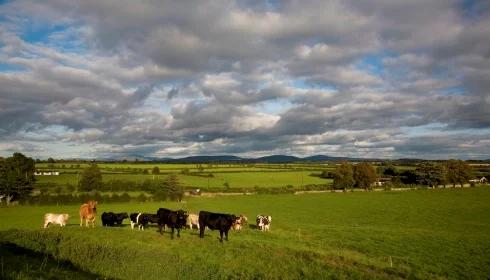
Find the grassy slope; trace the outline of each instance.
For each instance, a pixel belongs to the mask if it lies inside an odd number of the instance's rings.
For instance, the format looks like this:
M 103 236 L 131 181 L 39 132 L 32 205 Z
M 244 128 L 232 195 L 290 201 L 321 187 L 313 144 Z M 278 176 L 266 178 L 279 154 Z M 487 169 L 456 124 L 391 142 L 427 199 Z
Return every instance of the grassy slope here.
M 315 184 L 329 184 L 333 181 L 330 179 L 323 179 L 318 177 L 310 176 L 311 171 L 300 171 L 278 172 L 272 171 L 270 172 L 249 172 L 227 173 L 213 173 L 214 177 L 209 178 L 209 187 L 222 187 L 225 182 L 229 183 L 230 188 L 252 188 L 256 186 L 261 187 L 283 187 L 288 185 L 292 185 L 298 187 L 302 185 Z M 37 176 L 36 178 L 40 183 L 53 182 L 51 183 L 65 184 L 69 183 L 75 185 L 77 181 L 77 174 L 62 174 L 58 176 Z M 132 174 L 103 174 L 103 180 L 141 181 L 154 179 L 154 175 Z M 199 187 L 208 187 L 208 177 L 178 175 L 184 186 Z M 164 180 L 168 175 L 156 175 L 155 180 Z
M 159 279 L 180 277 L 185 279 L 208 278 L 273 278 L 290 279 L 305 278 L 316 279 L 329 277 L 334 278 L 448 278 L 485 279 L 490 273 L 489 257 L 490 253 L 490 188 L 485 188 L 470 189 L 417 191 L 405 192 L 318 194 L 297 196 L 291 195 L 272 195 L 206 198 L 193 198 L 182 204 L 172 203 L 160 204 L 118 204 L 100 205 L 97 211 L 143 211 L 154 212 L 158 207 L 183 208 L 195 213 L 202 209 L 232 213 L 244 213 L 252 220 L 255 215 L 261 213 L 272 215 L 273 220 L 270 233 L 262 233 L 252 229 L 230 233 L 231 241 L 221 246 L 217 241 L 218 232 L 208 232 L 204 240 L 198 239 L 196 231 L 185 231 L 179 240 L 170 240 L 167 233 L 161 238 L 154 229 L 143 232 L 131 231 L 127 226 L 123 228 L 108 228 L 82 229 L 77 226 L 77 207 L 69 206 L 18 207 L 0 209 L 0 230 L 23 229 L 28 231 L 9 231 L 1 234 L 2 238 L 36 250 L 46 250 L 93 273 L 120 278 L 135 279 L 142 277 Z M 42 215 L 47 212 L 67 212 L 73 215 L 70 226 L 62 229 L 55 227 L 45 230 L 38 230 L 42 223 Z M 44 248 L 41 243 L 54 235 L 57 245 Z M 87 261 L 87 246 L 91 249 L 91 265 L 84 265 Z M 389 255 L 394 263 L 391 269 L 389 262 Z

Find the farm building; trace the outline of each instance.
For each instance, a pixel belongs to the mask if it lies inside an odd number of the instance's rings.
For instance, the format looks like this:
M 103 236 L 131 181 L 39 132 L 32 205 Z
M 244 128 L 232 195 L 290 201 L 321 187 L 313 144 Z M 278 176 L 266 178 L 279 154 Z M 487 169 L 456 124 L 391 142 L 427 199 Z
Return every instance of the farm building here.
M 57 176 L 61 174 L 57 171 L 46 171 L 40 172 L 42 171 L 37 171 L 33 173 L 35 174 L 33 175 L 38 176 Z
M 488 182 L 488 179 L 486 177 L 482 177 L 479 179 L 473 179 L 468 181 L 471 183 L 479 183 L 484 184 Z

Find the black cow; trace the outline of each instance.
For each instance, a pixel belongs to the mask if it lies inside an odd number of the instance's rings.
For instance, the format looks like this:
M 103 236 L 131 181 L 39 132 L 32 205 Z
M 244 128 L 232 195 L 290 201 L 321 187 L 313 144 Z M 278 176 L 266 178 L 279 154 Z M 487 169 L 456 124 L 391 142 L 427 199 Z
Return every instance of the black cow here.
M 220 230 L 220 242 L 223 242 L 223 232 L 228 242 L 228 232 L 232 226 L 239 218 L 232 214 L 227 214 L 215 213 L 204 211 L 199 211 L 199 220 L 200 238 L 204 238 L 204 233 L 206 225 L 211 230 Z
M 171 239 L 175 238 L 174 237 L 174 230 L 177 229 L 177 237 L 180 237 L 180 230 L 185 227 L 188 215 L 186 211 L 182 210 L 173 211 L 165 208 L 161 208 L 157 211 L 159 231 L 162 235 L 162 227 L 166 226 L 171 228 Z
M 103 226 L 114 226 L 115 224 L 120 225 L 121 225 L 124 219 L 128 218 L 128 214 L 126 213 L 119 213 L 107 212 L 103 212 L 101 216 L 101 218 Z
M 135 225 L 138 226 L 138 229 L 143 230 L 151 221 L 151 223 L 155 223 L 155 214 L 141 213 L 132 213 L 131 215 L 130 213 L 131 228 L 133 229 Z

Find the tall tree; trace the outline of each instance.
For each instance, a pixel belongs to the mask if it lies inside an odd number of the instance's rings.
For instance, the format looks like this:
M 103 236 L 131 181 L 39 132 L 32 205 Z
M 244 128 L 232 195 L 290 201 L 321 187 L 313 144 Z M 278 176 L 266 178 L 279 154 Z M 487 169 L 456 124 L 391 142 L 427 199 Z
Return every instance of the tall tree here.
M 359 188 L 363 188 L 367 189 L 370 188 L 371 184 L 375 182 L 377 177 L 376 175 L 376 171 L 370 164 L 366 163 L 359 163 L 354 166 L 353 175 L 354 180 L 355 184 L 355 187 Z
M 462 186 L 470 180 L 472 175 L 471 171 L 471 167 L 464 161 L 460 160 L 450 160 L 446 162 L 446 166 L 445 166 L 447 171 L 446 176 L 447 182 L 454 185 L 459 184 Z
M 100 190 L 102 186 L 102 176 L 101 172 L 99 168 L 96 164 L 91 164 L 89 167 L 85 168 L 82 172 L 80 181 L 79 190 L 84 191 Z
M 343 161 L 336 169 L 334 173 L 334 183 L 333 181 L 334 188 L 352 188 L 355 182 L 354 183 L 353 173 L 353 169 L 352 165 L 347 162 Z
M 181 201 L 184 195 L 184 189 L 179 180 L 176 174 L 170 174 L 165 180 L 163 183 L 163 188 L 164 192 L 168 193 L 168 195 L 172 200 L 176 200 Z
M 417 177 L 417 181 L 419 184 L 426 185 L 429 187 L 434 187 L 444 182 L 445 178 L 444 170 L 442 166 L 434 163 L 428 162 L 422 162 L 419 166 L 415 171 Z
M 152 174 L 156 175 L 160 174 L 160 170 L 158 166 L 154 166 L 156 167 L 153 167 L 152 172 Z
M 33 185 L 35 181 L 34 175 L 35 167 L 35 163 L 33 159 L 27 157 L 20 153 L 14 153 L 12 157 L 0 160 L 0 195 L 5 197 L 8 205 L 14 199 L 20 200 L 28 196 L 33 188 Z

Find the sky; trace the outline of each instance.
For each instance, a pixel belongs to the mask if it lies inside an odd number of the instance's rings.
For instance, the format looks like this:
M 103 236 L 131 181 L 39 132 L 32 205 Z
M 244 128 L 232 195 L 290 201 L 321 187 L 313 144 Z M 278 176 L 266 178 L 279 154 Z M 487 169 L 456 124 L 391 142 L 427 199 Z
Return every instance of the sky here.
M 138 156 L 157 158 L 228 154 L 250 157 L 278 154 L 308 156 L 317 154 L 365 158 L 490 159 L 490 1 L 436 0 L 414 0 L 262 1 L 256 0 L 234 1 L 217 0 L 207 1 L 62 0 L 20 1 L 0 1 L 0 157 L 20 152 L 34 158 L 120 158 Z

